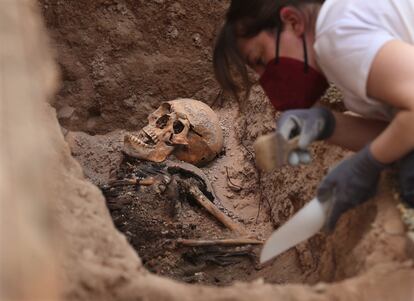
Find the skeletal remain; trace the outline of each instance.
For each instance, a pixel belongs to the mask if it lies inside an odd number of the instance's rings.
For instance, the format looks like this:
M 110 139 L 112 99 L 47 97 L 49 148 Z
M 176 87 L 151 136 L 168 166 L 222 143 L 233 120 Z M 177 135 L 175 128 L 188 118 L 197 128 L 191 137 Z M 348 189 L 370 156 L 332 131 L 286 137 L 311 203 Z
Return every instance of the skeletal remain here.
M 165 162 L 167 169 L 170 174 L 174 174 L 178 173 L 182 175 L 186 174 L 199 180 L 199 182 L 201 185 L 200 189 L 202 190 L 203 194 L 207 196 L 214 204 L 214 205 L 232 219 L 243 220 L 225 207 L 224 206 L 220 198 L 216 193 L 208 178 L 201 169 L 191 164 L 183 162 L 175 162 L 167 160 Z
M 248 235 L 243 227 L 230 218 L 235 216 L 223 206 L 220 200 L 216 195 L 212 186 L 203 171 L 191 164 L 183 162 L 173 162 L 168 160 L 164 163 L 158 164 L 144 161 L 142 168 L 134 171 L 133 178 L 113 181 L 111 186 L 138 185 L 151 185 L 152 182 L 156 191 L 161 194 L 165 191 L 176 195 L 168 196 L 173 199 L 179 197 L 179 193 L 177 189 L 172 189 L 174 185 L 179 186 L 199 204 L 220 221 L 220 222 L 231 230 L 243 235 Z M 111 187 L 104 187 L 105 190 Z
M 200 205 L 204 208 L 212 215 L 224 225 L 231 230 L 245 236 L 248 234 L 245 229 L 241 227 L 241 225 L 235 222 L 221 211 L 201 192 L 199 188 L 184 181 L 181 184 L 188 192 L 194 199 Z
M 216 246 L 206 246 L 201 249 L 199 248 L 197 249 L 193 248 L 189 251 L 183 254 L 184 259 L 191 262 L 196 265 L 199 265 L 203 263 L 208 262 L 219 265 L 224 267 L 241 262 L 241 257 L 247 257 L 250 259 L 254 266 L 256 266 L 257 257 L 254 251 L 254 247 L 250 245 L 242 246 L 228 248 L 228 246 L 224 247 Z
M 114 187 L 130 185 L 136 185 L 149 186 L 154 185 L 157 181 L 158 180 L 153 177 L 147 177 L 149 178 L 142 179 L 134 178 L 121 180 L 111 181 L 109 184 L 109 186 Z
M 184 162 L 176 162 L 168 160 L 158 164 L 149 162 L 140 166 L 139 170 L 136 170 L 132 178 L 112 181 L 108 186 L 112 187 L 130 185 L 140 185 L 144 186 L 157 185 L 161 184 L 169 185 L 171 179 L 171 175 L 175 175 L 186 176 L 198 180 L 197 183 L 203 194 L 221 211 L 231 218 L 237 220 L 243 220 L 225 207 L 222 202 L 219 196 L 216 194 L 213 186 L 203 171 L 199 168 L 191 164 Z M 175 196 L 171 195 L 170 198 L 179 197 L 177 192 Z M 127 162 L 128 165 L 133 169 L 133 165 Z M 107 189 L 108 187 L 102 187 L 103 189 Z
M 238 238 L 234 239 L 230 239 L 212 240 L 202 240 L 184 239 L 180 239 L 176 240 L 177 243 L 181 245 L 191 247 L 215 246 L 227 246 L 248 245 L 256 245 L 263 244 L 263 241 L 253 239 L 243 238 Z
M 162 103 L 160 107 L 148 116 L 148 125 L 141 129 L 137 135 L 127 134 L 124 137 L 124 152 L 129 155 L 137 158 L 157 162 L 163 162 L 172 152 L 180 160 L 200 166 L 209 162 L 219 154 L 223 146 L 223 135 L 218 118 L 214 111 L 207 105 L 203 102 L 191 99 L 179 99 Z

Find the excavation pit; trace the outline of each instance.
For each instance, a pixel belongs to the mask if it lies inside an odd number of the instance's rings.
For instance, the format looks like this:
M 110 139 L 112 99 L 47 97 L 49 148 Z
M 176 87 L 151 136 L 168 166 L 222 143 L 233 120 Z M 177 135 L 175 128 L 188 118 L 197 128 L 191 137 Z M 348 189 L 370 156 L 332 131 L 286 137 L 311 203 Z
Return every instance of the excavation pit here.
M 248 238 L 261 241 L 267 238 L 273 230 L 283 224 L 312 197 L 316 186 L 328 166 L 346 155 L 342 150 L 321 144 L 313 148 L 314 164 L 297 168 L 286 168 L 266 174 L 259 175 L 251 158 L 251 147 L 254 136 L 249 127 L 243 128 L 247 121 L 243 115 L 238 116 L 238 107 L 229 104 L 216 109 L 224 135 L 225 150 L 208 165 L 200 168 L 177 160 L 172 155 L 166 162 L 156 163 L 137 159 L 122 153 L 122 141 L 125 131 L 117 131 L 109 134 L 92 136 L 81 132 L 69 132 L 66 137 L 75 156 L 83 166 L 86 175 L 101 188 L 116 228 L 125 235 L 128 241 L 140 257 L 145 268 L 152 273 L 188 283 L 195 283 L 226 287 L 238 281 L 252 281 L 261 278 L 270 283 L 302 283 L 335 282 L 356 276 L 368 269 L 366 261 L 371 253 L 380 254 L 385 253 L 375 260 L 384 260 L 389 246 L 401 248 L 399 258 L 403 259 L 403 237 L 389 237 L 390 245 L 384 246 L 376 243 L 377 236 L 387 236 L 380 225 L 384 218 L 398 218 L 398 214 L 385 217 L 378 213 L 378 201 L 372 201 L 345 215 L 341 220 L 335 232 L 330 235 L 320 234 L 282 254 L 266 266 L 261 266 L 258 261 L 261 245 L 239 244 L 228 246 L 221 245 L 220 241 Z M 230 230 L 197 203 L 194 196 L 189 191 L 188 185 L 197 187 L 205 197 L 246 233 L 241 234 Z M 250 112 L 260 107 L 261 97 L 254 95 L 248 104 Z M 394 226 L 399 233 L 403 233 L 401 222 L 397 220 Z M 209 242 L 209 246 L 192 246 L 200 240 Z M 102 166 L 112 167 L 96 169 L 97 162 Z M 246 145 L 239 142 L 242 134 Z M 167 166 L 181 166 L 185 167 L 170 169 Z M 383 183 L 393 182 L 387 177 Z M 183 245 L 183 240 L 187 243 L 192 242 L 190 246 Z M 235 129 L 244 129 L 244 133 Z
M 104 188 L 110 181 L 129 171 L 120 144 L 125 131 L 136 131 L 144 125 L 146 116 L 165 101 L 183 97 L 191 97 L 214 105 L 225 132 L 225 151 L 213 162 L 202 169 L 222 199 L 223 206 L 240 218 L 239 222 L 253 238 L 264 239 L 313 197 L 318 183 L 329 167 L 348 154 L 342 150 L 321 144 L 312 149 L 315 160 L 312 165 L 293 169 L 286 168 L 273 173 L 259 175 L 254 167 L 251 146 L 257 135 L 273 130 L 275 116 L 260 91 L 254 90 L 248 102 L 238 107 L 219 91 L 210 69 L 211 47 L 216 28 L 222 19 L 226 4 L 220 2 L 156 1 L 90 1 L 86 3 L 44 0 L 40 2 L 61 70 L 62 86 L 52 103 L 58 115 L 45 102 L 58 86 L 44 34 L 36 11 L 30 2 L 5 2 L 11 8 L 3 19 L 19 29 L 10 40 L 10 52 L 3 62 L 7 69 L 21 72 L 20 76 L 3 76 L 14 84 L 7 86 L 6 108 L 12 113 L 3 115 L 7 126 L 13 129 L 13 135 L 7 135 L 5 145 L 14 165 L 7 165 L 6 173 L 16 176 L 13 185 L 4 185 L 11 204 L 18 204 L 26 210 L 15 210 L 16 214 L 39 212 L 38 200 L 48 200 L 52 205 L 53 227 L 60 236 L 56 240 L 63 247 L 55 252 L 60 295 L 69 300 L 129 300 L 133 299 L 166 300 L 198 299 L 203 300 L 284 300 L 290 298 L 300 300 L 359 299 L 409 300 L 412 295 L 413 268 L 405 248 L 406 234 L 398 213 L 393 184 L 388 174 L 382 180 L 379 196 L 343 217 L 334 234 L 327 236 L 321 234 L 281 255 L 267 267 L 259 268 L 256 264 L 258 246 L 235 250 L 232 256 L 222 255 L 223 249 L 189 248 L 173 244 L 179 239 L 212 239 L 231 238 L 235 235 L 221 225 L 190 199 L 179 197 L 177 201 L 149 187 L 142 190 L 130 187 L 116 191 L 106 201 L 112 213 L 112 220 L 101 193 L 96 187 Z M 33 266 L 33 272 L 24 283 L 45 283 L 53 277 L 46 265 Z M 45 233 L 44 224 L 39 225 L 31 220 L 37 214 L 28 214 L 14 222 L 29 221 L 26 226 L 37 233 Z M 47 245 L 48 239 L 39 244 L 23 240 L 12 253 L 18 257 L 31 246 Z M 328 281 L 333 284 L 312 286 L 298 285 L 266 285 L 260 279 L 277 284 L 311 284 Z M 19 16 L 37 26 L 23 26 Z M 69 153 L 69 149 L 82 167 L 82 172 Z M 16 69 L 15 61 L 28 68 Z M 12 240 L 21 239 L 25 235 L 15 235 Z M 50 255 L 44 262 L 53 263 Z M 182 285 L 183 281 L 198 285 Z M 38 180 L 48 185 L 38 186 Z M 25 188 L 13 191 L 9 187 Z M 122 235 L 112 226 L 117 225 Z M 175 210 L 184 216 L 174 215 Z

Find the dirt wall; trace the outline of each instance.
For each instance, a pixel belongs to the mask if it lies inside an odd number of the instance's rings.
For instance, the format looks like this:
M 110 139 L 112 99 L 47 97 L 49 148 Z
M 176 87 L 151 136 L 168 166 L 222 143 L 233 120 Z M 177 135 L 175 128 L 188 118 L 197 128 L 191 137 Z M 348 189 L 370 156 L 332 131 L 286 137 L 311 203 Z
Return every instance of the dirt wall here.
M 212 75 L 211 59 L 213 42 L 218 24 L 222 19 L 227 1 L 164 1 L 107 0 L 79 1 L 42 0 L 40 2 L 44 17 L 58 55 L 58 60 L 62 76 L 62 86 L 54 102 L 60 123 L 67 129 L 86 131 L 90 133 L 103 133 L 116 129 L 134 129 L 142 127 L 149 112 L 158 106 L 161 101 L 179 98 L 193 98 L 208 102 L 213 102 L 219 91 Z

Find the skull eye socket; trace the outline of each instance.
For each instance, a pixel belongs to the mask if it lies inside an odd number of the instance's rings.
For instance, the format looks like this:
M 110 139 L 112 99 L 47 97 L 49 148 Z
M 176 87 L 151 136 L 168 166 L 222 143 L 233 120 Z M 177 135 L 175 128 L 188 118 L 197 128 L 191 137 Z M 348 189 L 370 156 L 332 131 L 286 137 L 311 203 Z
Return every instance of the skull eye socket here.
M 166 126 L 170 118 L 168 115 L 164 115 L 160 117 L 156 122 L 156 126 L 161 129 L 164 129 Z
M 185 127 L 183 123 L 179 121 L 175 121 L 173 125 L 174 133 L 177 134 L 181 133 L 184 129 Z

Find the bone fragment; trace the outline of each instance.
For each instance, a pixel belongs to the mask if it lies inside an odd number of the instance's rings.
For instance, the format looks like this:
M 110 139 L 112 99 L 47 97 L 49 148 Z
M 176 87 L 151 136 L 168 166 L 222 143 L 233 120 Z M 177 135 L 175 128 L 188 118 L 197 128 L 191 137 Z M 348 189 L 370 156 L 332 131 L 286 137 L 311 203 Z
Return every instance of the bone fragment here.
M 220 246 L 228 246 L 249 245 L 256 245 L 263 244 L 263 241 L 253 239 L 243 238 L 234 238 L 236 239 L 232 239 L 210 240 L 203 240 L 181 239 L 177 239 L 177 243 L 184 246 L 192 247 L 213 246 L 217 245 Z
M 242 235 L 247 235 L 246 230 L 242 228 L 239 224 L 236 223 L 226 215 L 222 212 L 200 191 L 198 187 L 184 182 L 183 184 L 186 185 L 187 190 L 196 201 L 212 215 L 217 219 L 224 225 L 231 230 L 238 233 Z
M 134 178 L 130 179 L 126 179 L 113 181 L 108 184 L 112 187 L 117 187 L 122 186 L 135 185 L 150 186 L 156 183 L 157 182 L 155 178 L 151 177 L 147 177 L 149 178 L 142 179 L 142 180 Z
M 153 185 L 158 181 L 153 177 L 149 177 L 138 181 L 138 184 L 144 186 L 149 186 Z

